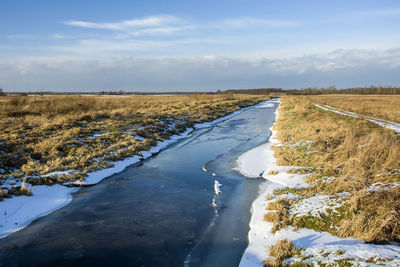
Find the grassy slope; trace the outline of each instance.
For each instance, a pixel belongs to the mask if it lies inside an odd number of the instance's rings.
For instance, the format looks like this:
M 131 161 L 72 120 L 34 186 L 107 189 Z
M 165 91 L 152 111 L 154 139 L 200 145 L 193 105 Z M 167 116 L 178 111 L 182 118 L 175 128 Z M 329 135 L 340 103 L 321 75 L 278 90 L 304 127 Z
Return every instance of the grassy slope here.
M 336 102 L 339 96 L 289 96 L 283 97 L 278 120 L 274 128 L 278 131 L 278 137 L 283 146 L 274 148 L 277 159 L 279 165 L 310 167 L 296 171 L 310 174 L 306 180 L 310 184 L 310 188 L 276 190 L 275 197 L 290 192 L 298 196 L 297 200 L 279 199 L 271 204 L 266 208 L 273 211 L 266 213 L 265 220 L 273 222 L 275 226 L 274 230 L 291 225 L 301 228 L 309 228 L 319 231 L 326 231 L 341 237 L 347 237 L 351 236 L 363 239 L 368 242 L 382 243 L 400 240 L 400 172 L 400 137 L 392 131 L 363 120 L 344 116 L 316 108 L 313 103 L 324 103 L 340 107 Z M 325 213 L 294 216 L 291 210 L 297 203 L 318 194 L 329 196 L 333 199 L 338 199 L 339 207 L 328 208 Z M 356 105 L 360 96 L 346 96 L 348 103 L 353 103 L 353 111 L 358 112 L 361 108 Z M 385 98 L 382 102 L 374 103 L 374 106 L 383 105 L 387 102 Z M 369 115 L 379 117 L 373 110 Z M 391 118 L 390 113 L 386 119 Z
M 208 121 L 227 115 L 244 107 L 253 105 L 270 97 L 264 96 L 230 95 L 186 95 L 181 96 L 128 96 L 120 97 L 98 96 L 32 96 L 0 97 L 0 174 L 2 178 L 0 182 L 10 178 L 17 180 L 27 175 L 27 182 L 34 184 L 50 184 L 74 181 L 78 178 L 84 179 L 86 173 L 99 169 L 112 166 L 112 162 L 120 160 L 133 155 L 140 155 L 140 151 L 147 150 L 159 141 L 166 139 L 173 135 L 178 134 L 197 123 Z M 73 170 L 59 175 L 46 176 L 49 172 Z M 19 193 L 8 189 L 10 195 Z M 0 195 L 7 196 L 6 191 L 2 190 Z

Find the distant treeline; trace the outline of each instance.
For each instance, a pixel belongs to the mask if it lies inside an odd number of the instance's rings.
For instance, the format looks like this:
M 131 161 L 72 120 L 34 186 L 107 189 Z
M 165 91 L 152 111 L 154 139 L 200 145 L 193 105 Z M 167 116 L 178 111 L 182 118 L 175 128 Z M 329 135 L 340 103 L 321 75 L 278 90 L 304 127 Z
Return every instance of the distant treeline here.
M 326 88 L 307 88 L 299 90 L 298 89 L 286 90 L 285 89 L 285 93 L 291 95 L 309 95 L 332 94 L 380 94 L 391 95 L 400 94 L 400 87 L 374 87 L 376 86 L 366 87 L 353 88 L 343 89 L 337 89 L 333 86 Z
M 125 91 L 119 90 L 121 91 L 108 91 L 78 92 L 65 92 L 47 91 L 43 91 L 13 92 L 4 92 L 0 90 L 0 96 L 11 95 L 23 96 L 34 95 L 176 95 L 199 94 L 217 94 L 220 92 L 163 92 L 131 92 Z
M 288 89 L 284 90 L 280 88 L 271 88 L 249 89 L 232 89 L 224 91 L 220 91 L 217 93 L 230 94 L 244 94 L 263 95 L 267 95 L 273 93 L 283 93 L 289 95 L 309 95 L 332 94 L 380 94 L 391 95 L 400 94 L 400 87 L 377 87 L 373 86 L 369 87 L 363 87 L 343 89 L 337 89 L 333 86 L 326 88 L 315 88 L 293 89 Z
M 285 91 L 281 89 L 283 88 L 260 88 L 256 89 L 232 89 L 224 91 L 220 91 L 217 93 L 230 94 L 243 94 L 262 95 L 268 95 L 272 93 L 282 93 Z
M 80 93 L 83 94 L 89 94 L 108 95 L 176 95 L 195 94 L 199 94 L 199 92 L 134 92 L 116 91 L 101 91 L 103 92 L 95 93 Z M 215 94 L 215 92 L 207 92 L 205 93 L 201 93 L 204 94 Z
M 333 94 L 374 94 L 393 95 L 400 94 L 400 87 L 381 87 L 383 86 L 374 87 L 376 86 L 341 89 L 337 89 L 333 86 L 326 88 L 314 88 L 292 89 L 272 88 L 242 89 L 230 89 L 223 91 L 220 90 L 212 92 L 130 92 L 119 90 L 120 91 L 82 92 L 53 92 L 49 91 L 33 92 L 13 92 L 5 93 L 0 87 L 0 96 L 8 94 L 24 96 L 22 95 L 96 95 L 172 95 L 195 94 L 240 94 L 263 95 L 277 94 L 298 95 L 310 95 Z

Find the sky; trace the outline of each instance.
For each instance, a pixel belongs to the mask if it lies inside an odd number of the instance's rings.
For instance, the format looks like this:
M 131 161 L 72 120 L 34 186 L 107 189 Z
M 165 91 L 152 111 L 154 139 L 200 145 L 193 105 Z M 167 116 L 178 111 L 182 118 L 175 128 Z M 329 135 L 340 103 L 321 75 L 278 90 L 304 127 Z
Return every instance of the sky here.
M 158 0 L 137 1 L 75 0 L 0 0 L 0 87 L 5 91 L 100 91 L 104 90 L 143 91 L 210 91 L 230 89 L 277 87 L 287 89 L 295 88 L 335 86 L 341 88 L 364 86 L 400 86 L 400 0 L 337 0 L 333 1 L 291 0 L 204 0 L 200 1 Z

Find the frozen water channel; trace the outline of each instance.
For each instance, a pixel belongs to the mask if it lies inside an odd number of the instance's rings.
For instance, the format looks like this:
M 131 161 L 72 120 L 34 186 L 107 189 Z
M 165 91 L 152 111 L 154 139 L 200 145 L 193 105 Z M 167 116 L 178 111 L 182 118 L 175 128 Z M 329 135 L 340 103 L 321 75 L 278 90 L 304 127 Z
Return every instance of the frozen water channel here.
M 267 183 L 260 178 L 249 179 L 242 176 L 235 170 L 236 159 L 244 152 L 267 141 L 270 135 L 269 129 L 273 124 L 278 103 L 272 101 L 258 107 L 249 109 L 234 117 L 208 128 L 197 130 L 184 139 L 172 145 L 157 155 L 146 160 L 104 180 L 97 185 L 83 188 L 74 194 L 72 202 L 65 207 L 35 221 L 27 227 L 0 240 L 0 266 L 237 266 L 246 247 L 251 203 L 257 196 L 257 191 L 261 182 Z

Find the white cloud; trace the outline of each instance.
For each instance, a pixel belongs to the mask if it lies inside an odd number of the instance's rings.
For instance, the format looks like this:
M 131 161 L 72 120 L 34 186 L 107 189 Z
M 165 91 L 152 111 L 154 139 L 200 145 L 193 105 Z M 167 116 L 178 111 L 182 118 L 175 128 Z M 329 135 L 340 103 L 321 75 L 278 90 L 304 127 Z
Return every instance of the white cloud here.
M 154 35 L 170 35 L 178 33 L 185 33 L 196 30 L 208 32 L 209 31 L 215 31 L 215 29 L 244 29 L 261 27 L 268 28 L 281 28 L 296 27 L 302 25 L 302 22 L 291 20 L 283 20 L 267 19 L 244 17 L 229 19 L 206 24 L 202 23 L 190 23 L 187 21 L 178 17 L 169 15 L 164 15 L 160 16 L 152 16 L 116 22 L 95 22 L 75 20 L 62 22 L 66 25 L 85 28 L 109 30 L 120 33 L 117 37 L 124 38 L 131 36 Z
M 175 34 L 181 32 L 187 31 L 188 30 L 192 30 L 196 28 L 196 26 L 192 25 L 187 25 L 185 26 L 178 26 L 162 27 L 158 27 L 142 29 L 137 30 L 128 32 L 128 36 L 132 36 L 151 35 L 168 35 Z
M 81 27 L 86 28 L 101 29 L 119 31 L 129 31 L 133 29 L 144 28 L 160 27 L 164 27 L 167 25 L 172 25 L 181 24 L 182 20 L 174 16 L 163 15 L 161 16 L 152 16 L 141 18 L 116 22 L 94 22 L 73 20 L 62 22 L 65 24 L 71 26 Z

